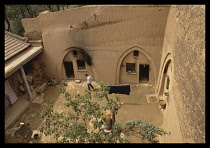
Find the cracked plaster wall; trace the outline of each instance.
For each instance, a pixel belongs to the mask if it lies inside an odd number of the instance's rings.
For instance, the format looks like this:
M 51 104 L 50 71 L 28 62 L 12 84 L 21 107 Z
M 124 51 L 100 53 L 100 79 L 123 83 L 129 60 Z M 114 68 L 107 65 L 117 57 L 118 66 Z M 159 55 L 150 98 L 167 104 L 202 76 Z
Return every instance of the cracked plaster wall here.
M 169 8 L 169 6 L 138 5 L 118 6 L 114 5 L 108 6 L 99 5 L 101 6 L 87 6 L 64 11 L 58 12 L 53 12 L 40 14 L 37 18 L 23 19 L 22 23 L 24 27 L 26 36 L 32 39 L 35 31 L 37 34 L 41 34 L 40 38 L 43 40 L 45 61 L 50 75 L 59 79 L 64 79 L 61 73 L 62 69 L 62 60 L 66 53 L 65 50 L 71 47 L 76 47 L 85 50 L 91 57 L 93 61 L 93 66 L 95 70 L 95 75 L 97 81 L 103 81 L 112 84 L 116 84 L 116 75 L 117 63 L 121 55 L 127 50 L 132 47 L 137 46 L 149 53 L 153 60 L 155 68 L 155 74 L 159 72 L 160 59 L 161 55 L 159 54 L 161 50 L 164 36 L 164 32 Z M 154 81 L 150 83 L 154 83 Z
M 170 100 L 165 113 L 165 119 L 164 123 L 163 128 L 171 132 L 171 135 L 167 136 L 163 136 L 162 142 L 179 142 L 190 143 L 192 142 L 201 143 L 205 142 L 205 5 L 177 5 L 175 6 L 171 6 L 168 17 L 166 28 L 165 36 L 163 46 L 160 68 L 162 68 L 167 55 L 170 53 L 172 62 L 172 73 L 170 76 L 170 88 L 169 92 L 170 96 Z
M 41 14 L 36 18 L 31 18 L 23 19 L 22 23 L 24 27 L 26 36 L 30 39 L 42 39 L 45 48 L 43 53 L 48 70 L 50 75 L 63 80 L 61 72 L 62 70 L 62 60 L 67 53 L 65 50 L 71 47 L 77 47 L 86 51 L 92 58 L 94 65 L 95 73 L 98 81 L 104 81 L 112 84 L 116 83 L 116 71 L 117 63 L 121 55 L 130 48 L 137 46 L 145 50 L 153 59 L 157 77 L 160 81 L 160 74 L 166 57 L 170 52 L 172 63 L 171 62 L 172 69 L 170 85 L 170 102 L 165 111 L 165 121 L 163 127 L 172 133 L 169 136 L 162 139 L 162 142 L 205 142 L 205 43 L 205 6 L 187 5 L 170 6 L 169 16 L 168 14 L 169 6 L 161 6 L 155 5 L 143 6 L 145 5 L 117 6 L 88 6 L 57 12 Z

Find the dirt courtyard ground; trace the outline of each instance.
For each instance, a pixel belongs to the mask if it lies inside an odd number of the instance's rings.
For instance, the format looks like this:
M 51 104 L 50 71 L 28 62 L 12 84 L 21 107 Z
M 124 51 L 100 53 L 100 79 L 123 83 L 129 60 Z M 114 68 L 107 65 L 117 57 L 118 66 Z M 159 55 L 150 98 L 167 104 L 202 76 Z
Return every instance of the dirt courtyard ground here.
M 152 85 L 140 83 L 141 84 L 134 84 L 130 85 L 131 89 L 130 95 L 119 95 L 122 97 L 121 101 L 123 104 L 116 117 L 116 122 L 123 124 L 129 120 L 136 119 L 145 120 L 154 125 L 161 128 L 163 121 L 163 114 L 159 108 L 158 102 L 156 103 L 148 103 L 146 96 L 148 94 L 154 94 L 154 88 Z M 19 127 L 20 122 L 29 123 L 31 130 L 35 130 L 39 127 L 42 122 L 41 118 L 38 117 L 33 119 L 32 115 L 40 112 L 47 104 L 51 100 L 55 101 L 54 106 L 57 110 L 63 110 L 63 106 L 58 104 L 63 104 L 65 100 L 62 94 L 60 94 L 59 89 L 61 87 L 65 87 L 62 85 L 58 85 L 56 86 L 47 86 L 43 93 L 40 97 L 34 99 L 30 106 L 16 122 L 11 128 Z M 30 140 L 34 143 L 54 143 L 53 139 L 49 137 L 45 137 L 43 134 L 39 140 L 29 139 L 25 139 L 21 137 L 16 138 L 10 135 L 5 135 L 5 143 L 28 143 Z M 65 86 L 68 91 L 72 94 L 79 93 L 83 93 L 87 88 L 86 82 L 78 83 L 73 82 L 75 81 L 67 81 L 69 85 Z M 129 138 L 131 143 L 140 143 L 145 142 L 140 140 L 138 136 L 133 136 Z M 101 87 L 97 83 L 93 82 L 93 86 L 95 87 L 95 91 Z M 107 96 L 110 97 L 114 97 L 114 93 Z

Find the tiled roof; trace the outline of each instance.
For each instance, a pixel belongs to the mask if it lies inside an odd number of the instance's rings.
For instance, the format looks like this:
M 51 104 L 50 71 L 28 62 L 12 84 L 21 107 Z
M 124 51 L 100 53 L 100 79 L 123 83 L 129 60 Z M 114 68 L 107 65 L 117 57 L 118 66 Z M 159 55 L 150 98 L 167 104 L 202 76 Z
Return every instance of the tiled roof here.
M 12 33 L 5 31 L 5 60 L 6 60 L 10 58 L 18 53 L 23 50 L 30 46 L 30 44 L 26 42 L 27 38 L 26 37 L 22 37 L 18 35 L 16 35 Z

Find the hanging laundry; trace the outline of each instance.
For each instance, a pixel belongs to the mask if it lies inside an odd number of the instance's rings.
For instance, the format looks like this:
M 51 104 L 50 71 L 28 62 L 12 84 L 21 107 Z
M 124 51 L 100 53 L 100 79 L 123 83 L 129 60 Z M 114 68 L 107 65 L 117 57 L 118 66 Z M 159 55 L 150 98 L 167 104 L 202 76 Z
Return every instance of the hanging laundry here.
M 9 96 L 9 101 L 10 99 L 11 104 L 15 103 L 18 98 L 17 97 L 10 85 L 8 80 L 6 80 L 5 83 L 5 94 Z
M 110 87 L 109 95 L 110 94 L 115 93 L 116 94 L 120 93 L 118 94 L 124 94 L 129 95 L 130 93 L 130 85 L 122 85 L 120 86 L 107 86 Z
M 6 95 L 5 93 L 5 109 L 6 109 L 11 106 L 11 101 L 10 103 L 9 95 Z

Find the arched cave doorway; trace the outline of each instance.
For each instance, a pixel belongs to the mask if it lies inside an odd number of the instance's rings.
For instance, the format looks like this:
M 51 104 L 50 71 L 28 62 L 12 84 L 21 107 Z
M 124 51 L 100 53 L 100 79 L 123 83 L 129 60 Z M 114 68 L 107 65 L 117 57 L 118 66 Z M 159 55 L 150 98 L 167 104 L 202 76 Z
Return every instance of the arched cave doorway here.
M 66 55 L 64 56 L 63 63 L 63 77 L 66 79 L 70 79 L 75 80 L 77 79 L 82 80 L 86 80 L 85 73 L 86 75 L 86 73 L 90 75 L 94 78 L 94 75 L 92 67 L 92 60 L 90 56 L 83 50 L 75 47 L 70 47 L 72 48 L 68 48 L 67 51 Z
M 150 56 L 146 51 L 141 48 L 134 46 L 123 53 L 118 62 L 116 76 L 116 84 L 130 84 L 147 83 L 154 82 L 155 77 L 155 73 L 154 66 L 152 60 L 152 59 Z
M 166 63 L 163 70 L 161 83 L 159 94 L 161 96 L 165 95 L 165 92 L 166 94 L 169 90 L 170 83 L 172 71 L 172 63 L 170 58 Z

